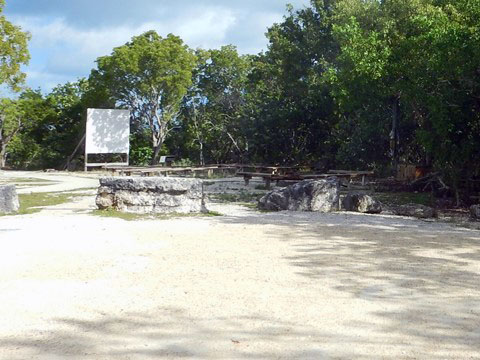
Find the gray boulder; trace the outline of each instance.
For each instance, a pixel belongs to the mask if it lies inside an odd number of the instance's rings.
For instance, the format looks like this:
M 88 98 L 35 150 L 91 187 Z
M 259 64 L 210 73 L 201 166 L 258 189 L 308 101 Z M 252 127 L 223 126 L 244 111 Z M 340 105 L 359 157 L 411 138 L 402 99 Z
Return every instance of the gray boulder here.
M 166 177 L 153 177 L 149 178 L 139 177 L 125 177 L 121 178 L 104 178 L 100 179 L 100 186 L 97 192 L 96 203 L 99 209 L 108 209 L 110 208 L 124 212 L 139 213 L 182 213 L 205 212 L 205 198 L 203 190 L 203 182 L 198 179 L 193 179 Z
M 259 208 L 266 210 L 278 211 L 282 210 L 303 211 L 329 212 L 338 210 L 339 194 L 339 182 L 335 177 L 323 180 L 305 180 L 281 189 L 276 189 L 268 193 L 259 200 Z
M 342 202 L 342 208 L 347 211 L 353 211 L 362 213 L 366 213 L 377 214 L 382 212 L 382 204 L 370 196 L 366 194 L 356 193 L 353 193 L 346 195 Z
M 431 218 L 436 217 L 436 212 L 433 208 L 426 206 L 418 204 L 407 204 L 398 206 L 393 209 L 393 213 L 396 215 L 407 216 L 419 218 Z
M 470 208 L 470 214 L 473 219 L 480 219 L 480 205 L 472 205 Z
M 19 209 L 19 203 L 18 196 L 16 191 L 16 187 L 13 185 L 2 185 L 0 188 L 0 214 L 7 214 L 17 212 Z

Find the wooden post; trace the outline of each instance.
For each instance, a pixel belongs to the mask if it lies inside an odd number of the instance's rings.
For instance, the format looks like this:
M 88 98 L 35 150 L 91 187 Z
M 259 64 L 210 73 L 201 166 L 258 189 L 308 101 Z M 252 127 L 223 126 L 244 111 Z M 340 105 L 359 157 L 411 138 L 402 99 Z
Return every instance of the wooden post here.
M 270 190 L 271 186 L 271 179 L 270 177 L 266 177 L 265 179 L 264 177 L 266 189 L 269 190 Z

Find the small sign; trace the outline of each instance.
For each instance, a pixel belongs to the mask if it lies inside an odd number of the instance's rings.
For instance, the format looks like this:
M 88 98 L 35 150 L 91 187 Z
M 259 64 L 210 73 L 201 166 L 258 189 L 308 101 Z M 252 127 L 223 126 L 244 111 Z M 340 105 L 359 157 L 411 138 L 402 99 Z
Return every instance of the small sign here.
M 167 156 L 161 156 L 160 159 L 160 163 L 166 163 L 166 160 Z

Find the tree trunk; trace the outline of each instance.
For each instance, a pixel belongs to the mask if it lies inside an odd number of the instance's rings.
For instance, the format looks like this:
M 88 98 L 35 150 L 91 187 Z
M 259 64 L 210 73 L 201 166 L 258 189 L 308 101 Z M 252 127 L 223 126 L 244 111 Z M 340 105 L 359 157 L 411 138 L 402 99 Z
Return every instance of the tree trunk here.
M 394 97 L 392 107 L 392 128 L 390 136 L 390 142 L 392 158 L 392 163 L 394 175 L 395 177 L 396 175 L 398 164 L 398 119 L 399 105 L 399 101 L 398 97 Z
M 200 159 L 200 165 L 203 166 L 205 165 L 204 157 L 203 146 L 204 145 L 202 141 L 199 142 L 200 146 L 200 155 L 199 153 Z
M 160 155 L 161 149 L 165 140 L 167 132 L 165 128 L 161 127 L 160 130 L 152 135 L 153 147 L 153 155 L 151 165 L 158 165 L 160 159 Z
M 159 164 L 161 147 L 162 147 L 163 143 L 164 142 L 160 142 L 153 146 L 153 155 L 151 165 L 157 165 Z
M 6 160 L 7 154 L 6 149 L 6 145 L 1 145 L 0 148 L 0 169 L 5 167 L 6 165 Z

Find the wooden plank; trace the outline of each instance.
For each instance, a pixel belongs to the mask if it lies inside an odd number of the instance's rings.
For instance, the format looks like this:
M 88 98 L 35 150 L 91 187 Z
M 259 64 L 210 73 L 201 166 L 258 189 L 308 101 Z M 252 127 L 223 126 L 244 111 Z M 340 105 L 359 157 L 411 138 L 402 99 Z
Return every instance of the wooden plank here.
M 359 171 L 341 170 L 329 170 L 328 173 L 331 174 L 335 174 L 339 175 L 339 174 L 356 176 L 367 175 L 374 175 L 374 171 Z
M 237 172 L 237 175 L 242 176 L 259 177 L 268 177 L 273 176 L 272 174 L 268 173 L 250 172 Z

